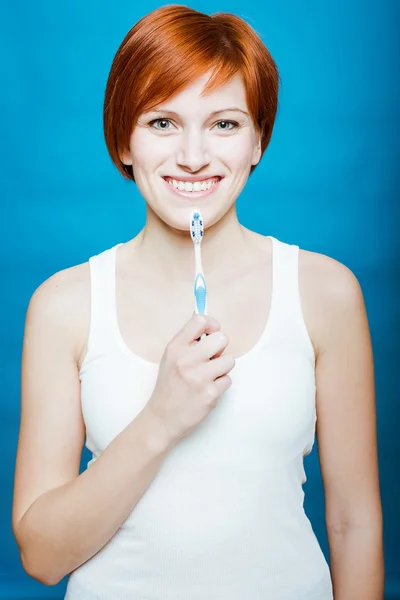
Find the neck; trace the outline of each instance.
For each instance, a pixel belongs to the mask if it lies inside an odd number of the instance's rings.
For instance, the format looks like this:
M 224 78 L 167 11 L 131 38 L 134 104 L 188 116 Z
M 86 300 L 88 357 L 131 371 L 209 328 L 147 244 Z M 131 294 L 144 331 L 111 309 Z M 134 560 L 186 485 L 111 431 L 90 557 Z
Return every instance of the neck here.
M 159 281 L 167 280 L 174 285 L 193 283 L 195 273 L 194 246 L 189 230 L 179 230 L 168 225 L 148 208 L 145 226 L 136 238 L 135 252 L 139 265 Z M 205 278 L 211 281 L 220 281 L 224 279 L 246 260 L 249 251 L 247 229 L 240 224 L 237 218 L 235 204 L 232 209 L 214 224 L 208 227 L 205 222 L 204 234 L 201 244 L 202 265 Z

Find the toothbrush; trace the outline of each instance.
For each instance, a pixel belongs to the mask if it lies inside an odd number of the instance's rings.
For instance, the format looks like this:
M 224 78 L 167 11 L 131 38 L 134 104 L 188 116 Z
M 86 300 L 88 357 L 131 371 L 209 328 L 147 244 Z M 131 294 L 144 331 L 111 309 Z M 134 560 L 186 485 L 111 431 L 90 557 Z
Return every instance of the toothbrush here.
M 195 307 L 195 314 L 207 314 L 207 297 L 206 284 L 202 268 L 201 253 L 200 247 L 204 231 L 203 221 L 199 209 L 193 209 L 190 222 L 190 230 L 195 252 L 195 278 L 194 285 Z M 204 333 L 198 340 L 203 339 L 207 334 Z

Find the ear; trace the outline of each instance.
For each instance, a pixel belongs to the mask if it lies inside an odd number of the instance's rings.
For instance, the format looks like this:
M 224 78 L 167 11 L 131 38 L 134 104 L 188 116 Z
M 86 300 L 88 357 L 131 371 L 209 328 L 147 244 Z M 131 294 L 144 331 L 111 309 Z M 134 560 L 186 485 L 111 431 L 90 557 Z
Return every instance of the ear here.
M 122 151 L 119 156 L 122 163 L 126 165 L 132 165 L 132 159 L 131 155 L 129 151 Z
M 262 153 L 261 146 L 261 134 L 257 134 L 257 137 L 253 152 L 252 161 L 251 163 L 253 167 L 254 166 L 258 164 L 261 158 Z

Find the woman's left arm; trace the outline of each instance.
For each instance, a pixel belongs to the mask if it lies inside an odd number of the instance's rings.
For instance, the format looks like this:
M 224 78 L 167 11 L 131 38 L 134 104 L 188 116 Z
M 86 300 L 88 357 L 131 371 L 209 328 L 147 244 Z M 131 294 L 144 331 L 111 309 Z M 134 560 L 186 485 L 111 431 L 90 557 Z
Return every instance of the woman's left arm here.
M 325 494 L 325 513 L 330 555 L 330 564 L 335 600 L 383 600 L 384 586 L 384 565 L 382 535 L 382 513 L 379 482 L 377 447 L 375 395 L 373 357 L 368 323 L 362 291 L 356 278 L 348 268 L 333 259 L 319 255 L 318 264 L 318 343 L 316 367 L 317 409 L 317 434 L 318 449 Z

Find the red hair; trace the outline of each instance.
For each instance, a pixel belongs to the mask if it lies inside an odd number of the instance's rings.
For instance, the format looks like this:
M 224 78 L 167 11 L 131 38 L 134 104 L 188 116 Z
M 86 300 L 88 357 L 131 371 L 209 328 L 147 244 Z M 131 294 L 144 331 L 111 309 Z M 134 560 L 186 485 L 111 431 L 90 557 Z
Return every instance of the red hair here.
M 131 166 L 124 165 L 120 158 L 121 153 L 129 151 L 130 137 L 140 114 L 152 109 L 169 99 L 211 69 L 212 75 L 203 92 L 209 92 L 223 85 L 237 72 L 241 75 L 245 86 L 248 108 L 256 128 L 261 134 L 262 154 L 267 147 L 270 140 L 278 106 L 279 73 L 271 54 L 253 29 L 240 17 L 227 13 L 218 13 L 210 16 L 181 5 L 170 5 L 158 9 L 141 18 L 125 36 L 114 58 L 106 85 L 103 117 L 105 140 L 111 159 L 125 178 L 134 180 Z

